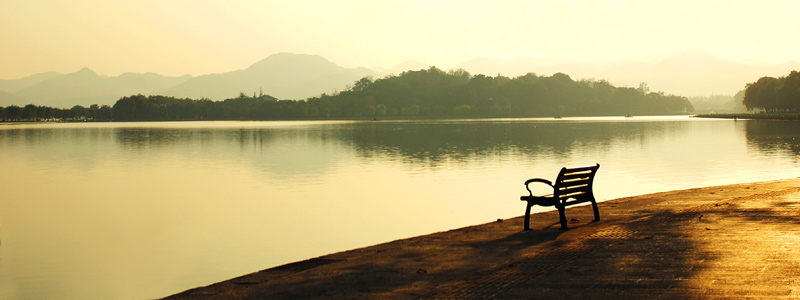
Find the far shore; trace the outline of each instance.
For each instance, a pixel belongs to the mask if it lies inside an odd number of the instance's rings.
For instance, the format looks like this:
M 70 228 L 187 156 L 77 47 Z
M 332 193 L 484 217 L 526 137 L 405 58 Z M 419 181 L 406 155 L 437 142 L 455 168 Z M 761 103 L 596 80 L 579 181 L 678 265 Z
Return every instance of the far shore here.
M 61 123 L 59 122 L 41 122 L 28 121 L 24 122 L 0 122 L 0 126 L 7 125 L 16 125 L 33 124 L 52 123 Z
M 780 120 L 795 121 L 800 120 L 800 113 L 731 113 L 717 114 L 711 113 L 713 114 L 702 114 L 694 115 L 694 117 L 707 118 L 737 119 L 744 119 L 767 120 Z

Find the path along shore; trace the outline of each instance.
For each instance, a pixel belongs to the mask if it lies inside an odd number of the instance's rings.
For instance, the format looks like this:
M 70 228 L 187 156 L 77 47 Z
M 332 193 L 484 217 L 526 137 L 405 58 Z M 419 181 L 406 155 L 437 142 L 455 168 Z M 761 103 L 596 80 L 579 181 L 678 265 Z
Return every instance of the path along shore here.
M 532 231 L 523 231 L 521 217 L 421 236 L 328 255 L 273 268 L 170 296 L 165 299 L 702 299 L 733 298 L 800 299 L 800 179 L 782 180 L 681 190 L 609 200 L 600 203 L 601 222 L 592 222 L 591 206 L 568 207 L 566 217 L 573 219 L 569 230 L 559 230 L 557 211 L 543 212 L 532 216 Z M 520 213 L 524 211 L 524 203 L 520 201 Z

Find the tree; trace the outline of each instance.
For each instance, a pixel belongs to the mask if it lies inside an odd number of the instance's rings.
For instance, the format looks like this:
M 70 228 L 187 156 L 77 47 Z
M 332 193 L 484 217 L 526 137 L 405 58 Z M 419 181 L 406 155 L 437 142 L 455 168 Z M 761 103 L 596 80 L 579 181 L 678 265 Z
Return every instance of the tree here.
M 379 104 L 376 108 L 376 115 L 381 116 L 383 116 L 387 114 L 387 109 L 386 105 L 382 104 Z
M 6 116 L 7 120 L 14 121 L 21 121 L 23 116 L 23 109 L 20 107 L 15 105 L 11 105 L 11 106 L 5 108 Z
M 402 115 L 407 116 L 415 116 L 419 115 L 420 109 L 419 105 L 413 104 L 412 105 L 405 107 L 402 108 Z
M 776 89 L 778 85 L 778 79 L 773 77 L 763 77 L 754 83 L 747 84 L 746 87 L 743 102 L 746 108 L 750 110 L 757 108 L 762 108 L 771 111 L 776 109 Z
M 94 119 L 111 118 L 117 121 L 184 120 L 254 120 L 328 118 L 350 118 L 383 116 L 492 117 L 536 117 L 564 115 L 682 114 L 694 110 L 686 98 L 660 93 L 644 93 L 649 90 L 644 82 L 637 88 L 615 87 L 606 81 L 586 80 L 575 81 L 568 75 L 560 72 L 548 77 L 531 73 L 513 78 L 500 76 L 472 75 L 463 70 L 443 71 L 434 67 L 426 69 L 404 72 L 398 76 L 391 75 L 375 80 L 370 77 L 361 78 L 343 91 L 302 100 L 281 100 L 261 95 L 251 97 L 242 92 L 238 97 L 221 101 L 181 99 L 171 97 L 135 95 L 119 99 L 111 109 L 111 113 L 99 114 L 102 109 L 95 106 L 88 108 Z
M 642 95 L 646 95 L 650 93 L 649 85 L 645 82 L 640 82 L 639 86 L 637 89 Z
M 351 88 L 352 91 L 360 92 L 365 90 L 366 89 L 373 83 L 373 79 L 372 76 L 368 76 L 362 78 L 355 82 Z
M 369 116 L 375 116 L 376 114 L 376 109 L 374 106 L 368 105 L 370 106 L 365 106 L 363 110 L 364 115 Z
M 31 121 L 36 121 L 38 112 L 38 107 L 32 104 L 28 104 L 23 108 L 22 117 L 20 117 L 24 120 Z
M 139 106 L 143 106 L 147 100 L 143 95 L 139 94 L 134 96 L 124 97 L 117 101 L 112 107 L 113 111 L 113 116 L 116 121 L 133 121 L 138 119 L 138 114 Z
M 71 108 L 70 109 L 70 118 L 74 120 L 85 120 L 90 118 L 88 111 L 88 109 L 80 105 L 76 105 Z
M 108 121 L 112 120 L 113 114 L 113 109 L 108 105 L 104 105 L 100 107 L 95 116 L 95 119 L 99 121 Z
M 781 78 L 777 84 L 775 95 L 776 99 L 776 106 L 780 109 L 795 112 L 800 111 L 800 72 L 792 71 L 788 76 Z

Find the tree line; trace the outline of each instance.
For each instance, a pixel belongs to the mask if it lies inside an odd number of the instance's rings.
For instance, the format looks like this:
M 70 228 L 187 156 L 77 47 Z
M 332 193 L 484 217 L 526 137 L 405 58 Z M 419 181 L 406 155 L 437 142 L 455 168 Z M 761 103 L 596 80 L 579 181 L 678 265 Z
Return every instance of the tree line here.
M 779 113 L 783 112 L 794 113 L 800 112 L 800 72 L 792 70 L 788 76 L 783 76 L 778 78 L 766 76 L 759 79 L 755 82 L 747 84 L 744 94 L 743 103 L 748 110 L 760 109 L 770 113 Z
M 28 122 L 51 121 L 112 121 L 113 109 L 108 105 L 101 106 L 94 104 L 87 108 L 83 106 L 77 105 L 67 109 L 56 108 L 44 106 L 38 106 L 31 104 L 22 107 L 14 105 L 6 107 L 0 107 L 0 121 L 9 122 Z
M 249 96 L 242 92 L 238 97 L 221 101 L 184 99 L 172 97 L 135 95 L 121 98 L 111 107 L 99 107 L 86 117 L 93 120 L 136 121 L 197 120 L 250 120 L 382 118 L 521 117 L 646 115 L 686 114 L 695 110 L 686 97 L 650 92 L 645 83 L 636 88 L 616 87 L 604 80 L 573 80 L 567 74 L 557 73 L 551 76 L 539 76 L 533 73 L 516 77 L 472 75 L 461 69 L 446 72 L 434 67 L 421 70 L 404 72 L 397 76 L 391 75 L 376 80 L 370 77 L 360 79 L 342 91 L 301 100 L 280 100 L 264 94 Z M 5 112 L 2 117 L 9 120 Z
M 692 112 L 693 108 L 687 98 L 659 93 L 651 93 L 644 83 L 639 88 L 615 87 L 605 80 L 586 80 L 574 81 L 567 74 L 557 73 L 551 76 L 541 76 L 531 73 L 513 78 L 499 76 L 471 75 L 463 70 L 453 70 L 446 72 L 433 67 L 426 70 L 408 71 L 398 76 L 390 76 L 380 79 L 362 78 L 344 91 L 331 96 L 325 95 L 307 99 L 308 104 L 322 112 L 347 116 L 436 117 L 541 117 L 566 116 L 647 115 L 682 114 Z

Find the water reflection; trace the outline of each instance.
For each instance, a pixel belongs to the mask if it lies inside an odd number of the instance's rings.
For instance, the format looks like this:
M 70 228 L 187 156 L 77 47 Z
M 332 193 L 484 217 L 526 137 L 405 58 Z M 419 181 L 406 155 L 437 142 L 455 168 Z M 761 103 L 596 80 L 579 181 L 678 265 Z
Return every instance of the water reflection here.
M 153 147 L 164 148 L 176 146 L 191 148 L 198 146 L 203 146 L 212 143 L 238 144 L 244 148 L 248 147 L 252 144 L 267 144 L 275 140 L 276 137 L 275 130 L 261 128 L 241 128 L 235 129 L 225 128 L 221 129 L 209 128 L 152 128 L 144 127 L 142 128 L 124 128 L 114 129 L 113 133 L 118 143 L 128 150 L 137 151 Z
M 399 159 L 407 163 L 435 166 L 447 161 L 464 162 L 478 160 L 487 156 L 522 155 L 529 157 L 550 157 L 564 159 L 577 149 L 590 149 L 602 152 L 610 151 L 612 146 L 621 143 L 648 144 L 650 140 L 662 140 L 666 137 L 684 134 L 690 128 L 688 122 L 620 122 L 515 121 L 423 121 L 419 122 L 383 121 L 379 122 L 358 122 L 330 125 L 322 128 L 250 128 L 120 128 L 111 130 L 110 134 L 123 150 L 134 152 L 159 151 L 177 148 L 181 152 L 221 159 L 239 160 L 244 156 L 249 163 L 265 172 L 278 173 L 314 172 L 334 163 L 335 155 L 325 156 L 318 153 L 296 153 L 307 147 L 336 148 L 339 152 L 350 146 L 363 158 Z M 51 138 L 50 133 L 38 133 L 40 138 Z M 80 134 L 71 139 L 83 139 Z M 230 155 L 231 150 L 237 150 L 236 155 Z M 301 165 L 310 167 L 303 171 Z
M 115 140 L 125 151 L 144 154 L 168 151 L 194 157 L 206 161 L 229 161 L 245 164 L 263 172 L 287 175 L 298 174 L 315 175 L 325 171 L 337 163 L 338 153 L 347 151 L 340 141 L 330 138 L 330 131 L 310 128 L 256 128 L 179 128 L 122 128 L 114 131 Z
M 135 124 L 90 126 L 63 128 L 56 126 L 8 126 L 0 131 L 0 147 L 17 151 L 33 165 L 44 168 L 67 161 L 75 168 L 90 170 L 104 160 L 126 159 L 133 164 L 152 155 L 178 155 L 204 162 L 240 164 L 266 174 L 278 175 L 288 180 L 299 174 L 319 177 L 341 165 L 352 163 L 352 155 L 367 161 L 396 161 L 416 167 L 436 167 L 454 164 L 482 163 L 488 160 L 556 161 L 565 164 L 593 163 L 625 151 L 631 151 L 629 168 L 636 168 L 650 162 L 664 168 L 717 168 L 708 164 L 726 156 L 718 153 L 736 152 L 739 146 L 733 139 L 737 133 L 742 132 L 750 150 L 765 156 L 785 156 L 794 161 L 800 152 L 800 129 L 795 122 L 745 121 L 733 122 L 683 119 L 638 120 L 624 119 L 554 120 L 476 120 L 345 122 L 324 123 L 306 122 L 266 122 L 218 123 Z M 714 131 L 733 136 L 722 140 Z M 657 152 L 650 147 L 663 148 Z
M 796 162 L 800 153 L 800 123 L 791 121 L 751 120 L 747 122 L 745 127 L 748 144 L 756 148 L 759 152 L 771 155 L 778 155 L 790 157 Z
M 687 119 L 600 119 L 580 120 L 482 120 L 342 122 L 195 122 L 0 126 L 0 181 L 4 184 L 0 200 L 0 298 L 54 298 L 65 299 L 154 298 L 275 265 L 360 246 L 521 215 L 525 207 L 518 201 L 524 178 L 554 176 L 561 166 L 599 162 L 603 167 L 597 177 L 595 194 L 601 199 L 698 186 L 796 177 L 800 130 L 795 123 Z
M 138 124 L 91 126 L 65 128 L 36 126 L 29 128 L 22 126 L 0 130 L 0 146 L 21 151 L 37 165 L 44 168 L 67 160 L 77 168 L 90 170 L 103 160 L 126 159 L 133 163 L 152 155 L 174 154 L 207 162 L 241 164 L 265 174 L 277 175 L 288 180 L 297 174 L 319 177 L 341 164 L 353 163 L 351 155 L 370 161 L 396 161 L 417 167 L 436 167 L 454 164 L 482 163 L 488 160 L 556 161 L 565 164 L 593 163 L 625 151 L 633 151 L 628 164 L 631 169 L 650 163 L 666 168 L 716 167 L 707 165 L 721 157 L 718 153 L 736 151 L 738 145 L 731 138 L 742 131 L 750 148 L 763 155 L 789 155 L 793 160 L 800 152 L 799 129 L 794 122 L 745 121 L 733 122 L 681 119 L 632 120 L 620 119 L 560 120 L 472 120 L 349 122 L 320 123 L 310 122 L 270 122 L 212 123 Z M 719 137 L 713 131 L 734 136 L 709 144 Z M 657 152 L 650 147 L 663 148 Z
M 621 142 L 647 143 L 651 139 L 662 139 L 667 135 L 676 135 L 689 129 L 688 124 L 684 122 L 568 122 L 534 121 L 510 122 L 465 121 L 451 122 L 391 122 L 364 124 L 351 124 L 344 130 L 339 131 L 342 139 L 353 145 L 363 157 L 386 156 L 397 156 L 405 158 L 409 162 L 436 165 L 444 161 L 469 161 L 490 156 L 501 156 L 513 153 L 530 157 L 545 157 L 566 158 L 577 149 L 591 149 L 595 151 L 608 152 L 612 145 Z

